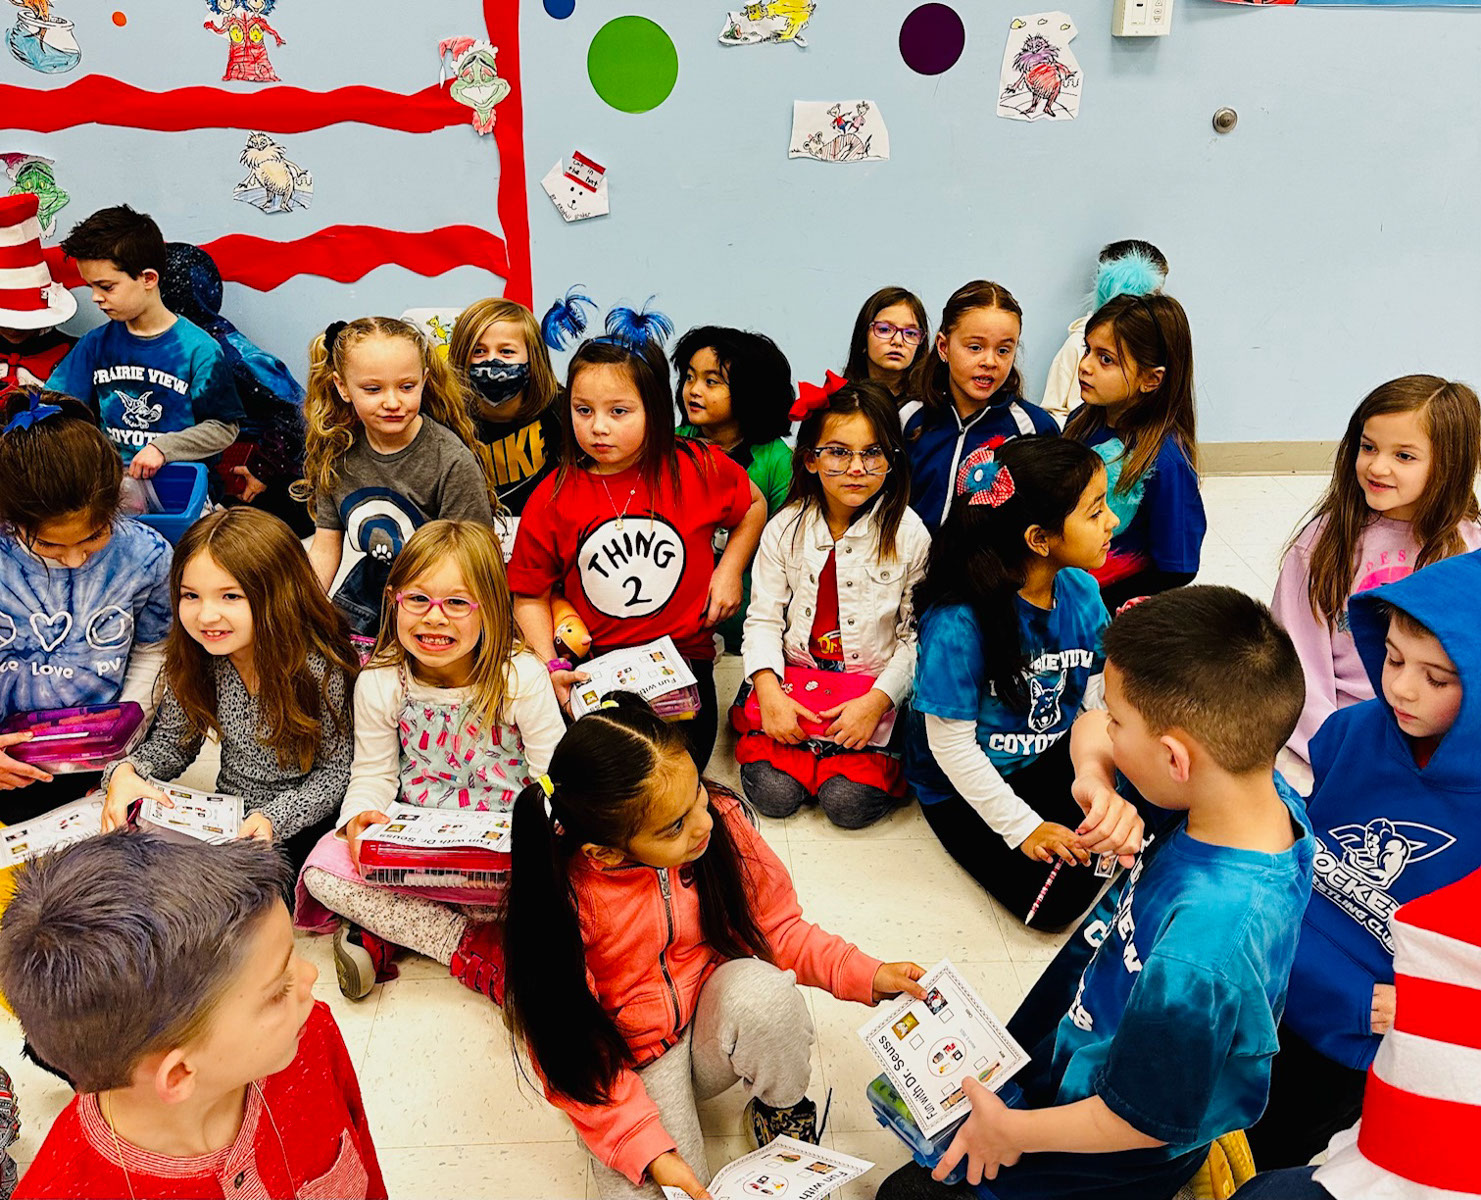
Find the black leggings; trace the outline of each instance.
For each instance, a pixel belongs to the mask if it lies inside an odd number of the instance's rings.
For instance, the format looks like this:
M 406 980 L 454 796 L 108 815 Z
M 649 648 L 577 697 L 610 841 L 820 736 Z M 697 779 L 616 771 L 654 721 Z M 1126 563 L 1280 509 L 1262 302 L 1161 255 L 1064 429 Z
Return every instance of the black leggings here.
M 1247 1133 L 1258 1171 L 1306 1166 L 1315 1155 L 1325 1149 L 1331 1137 L 1355 1123 L 1361 1114 L 1367 1074 L 1328 1059 L 1282 1023 L 1278 1031 L 1280 1048 L 1272 1063 L 1269 1097 L 1263 1116 Z
M 101 771 L 87 771 L 54 775 L 51 783 L 36 782 L 22 788 L 0 793 L 0 822 L 8 826 L 28 821 L 78 799 L 100 787 Z
M 922 805 L 923 816 L 951 856 L 1019 920 L 1025 919 L 1054 867 L 1030 858 L 1006 844 L 963 797 L 953 792 L 940 802 Z M 1016 794 L 1046 821 L 1059 823 L 1073 830 L 1084 820 L 1084 812 L 1071 795 L 1073 768 L 1069 755 L 1068 733 L 1026 767 L 1004 777 Z M 1058 931 L 1079 918 L 1093 902 L 1107 881 L 1095 875 L 1093 866 L 1065 865 L 1055 877 L 1030 924 L 1033 929 Z
M 1110 614 L 1114 616 L 1119 608 L 1130 600 L 1162 593 L 1191 583 L 1195 577 L 1193 573 L 1165 572 L 1154 567 L 1101 587 L 1102 600 Z
M 718 736 L 718 707 L 714 676 L 714 660 L 685 659 L 686 664 L 696 678 L 701 707 L 698 713 L 690 720 L 679 723 L 692 757 L 701 776 L 706 772 Z

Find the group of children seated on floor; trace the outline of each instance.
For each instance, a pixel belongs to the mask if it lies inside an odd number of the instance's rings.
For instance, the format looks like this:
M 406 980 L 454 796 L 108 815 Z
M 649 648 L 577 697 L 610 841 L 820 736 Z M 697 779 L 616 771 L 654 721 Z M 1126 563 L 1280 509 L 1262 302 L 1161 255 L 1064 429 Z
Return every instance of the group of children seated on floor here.
M 125 479 L 232 452 L 247 419 L 222 342 L 163 304 L 164 241 L 150 219 L 121 207 L 90 216 L 63 243 L 109 319 L 0 411 L 0 716 L 135 698 L 154 720 L 145 741 L 101 774 L 54 777 L 4 753 L 29 735 L 0 734 L 0 779 L 9 823 L 102 788 L 104 834 L 24 868 L 0 925 L 0 982 L 36 1057 L 79 1090 L 21 1183 L 17 1195 L 385 1195 L 352 1069 L 288 924 L 330 933 L 342 991 L 363 998 L 409 947 L 500 1005 L 543 1086 L 590 1148 L 599 1195 L 654 1197 L 666 1185 L 700 1198 L 710 1177 L 696 1103 L 743 1080 L 752 1136 L 820 1136 L 808 1085 L 812 1027 L 797 982 L 866 1004 L 920 989 L 918 964 L 881 961 L 804 920 L 788 874 L 748 815 L 786 818 L 810 802 L 845 829 L 871 824 L 914 795 L 943 847 L 1016 918 L 1046 930 L 1081 923 L 1009 1025 L 1034 1059 L 1012 1108 L 981 1087 L 938 1176 L 965 1155 L 976 1195 L 1172 1197 L 1223 1133 L 1248 1129 L 1260 1167 L 1302 1167 L 1384 1090 L 1380 1125 L 1305 1185 L 1352 1197 L 1363 1170 L 1412 1178 L 1390 1152 L 1397 1109 L 1370 1065 L 1406 1011 L 1396 1000 L 1393 912 L 1478 868 L 1463 678 L 1481 655 L 1465 606 L 1481 577 L 1474 481 L 1481 452 L 1481 404 L 1466 385 L 1413 375 L 1377 387 L 1349 421 L 1327 493 L 1286 554 L 1273 612 L 1230 589 L 1194 587 L 1202 538 L 1189 326 L 1154 246 L 1119 242 L 1102 252 L 1095 309 L 1061 350 L 1042 408 L 1026 399 L 1016 362 L 1023 316 L 1006 288 L 978 280 L 952 294 L 935 335 L 915 295 L 884 288 L 860 310 L 844 375 L 797 387 L 778 347 L 759 333 L 701 326 L 680 339 L 671 377 L 661 314 L 615 309 L 556 379 L 546 344 L 585 330 L 578 297 L 539 320 L 511 301 L 481 300 L 460 315 L 444 357 L 413 324 L 380 316 L 333 324 L 313 341 L 298 470 L 264 479 L 252 452 L 224 476 L 244 484 L 174 545 L 123 513 Z M 512 851 L 487 908 L 364 880 L 359 843 L 392 805 L 513 810 Z M 585 625 L 595 655 L 670 636 L 699 683 L 700 713 L 671 724 L 625 693 L 571 724 L 562 710 L 585 676 L 556 629 L 559 603 Z M 128 830 L 130 806 L 188 768 L 209 736 L 222 748 L 216 790 L 244 797 L 248 814 L 238 845 L 182 847 Z M 740 650 L 746 682 L 730 709 L 745 800 L 703 777 L 717 738 L 716 642 Z M 886 1197 L 956 1194 L 914 1166 L 884 1183 Z M 1274 770 L 1278 753 L 1309 762 L 1315 787 L 1305 803 Z M 56 312 L 0 312 L 12 345 Z M 271 510 L 312 514 L 311 543 Z M 1131 868 L 1102 898 L 1101 858 Z

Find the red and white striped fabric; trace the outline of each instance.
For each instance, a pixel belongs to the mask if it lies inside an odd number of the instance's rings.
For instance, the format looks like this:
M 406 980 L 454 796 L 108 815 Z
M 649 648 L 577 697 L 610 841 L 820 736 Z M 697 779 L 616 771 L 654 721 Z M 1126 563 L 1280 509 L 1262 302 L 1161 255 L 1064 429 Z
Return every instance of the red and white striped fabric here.
M 41 228 L 37 219 L 39 200 L 34 194 L 23 193 L 0 198 L 0 326 L 28 330 L 54 327 L 68 321 L 76 313 L 76 300 L 66 288 L 54 282 L 42 255 Z
M 1481 919 L 1481 874 L 1480 870 L 1447 887 L 1403 905 L 1392 916 L 1397 994 L 1395 1027 L 1383 1040 L 1369 1073 L 1362 1118 L 1357 1126 L 1333 1139 L 1328 1161 L 1314 1176 L 1338 1200 L 1454 1200 L 1481 1195 Z

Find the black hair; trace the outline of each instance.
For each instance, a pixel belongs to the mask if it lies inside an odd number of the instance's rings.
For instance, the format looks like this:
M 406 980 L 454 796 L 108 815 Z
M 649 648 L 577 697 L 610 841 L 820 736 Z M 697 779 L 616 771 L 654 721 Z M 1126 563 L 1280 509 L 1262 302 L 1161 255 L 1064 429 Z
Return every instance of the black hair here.
M 1153 263 L 1165 276 L 1169 271 L 1168 261 L 1158 247 L 1143 239 L 1132 238 L 1114 241 L 1104 246 L 1100 252 L 1098 262 L 1108 263 L 1133 253 L 1143 255 Z
M 996 449 L 995 458 L 1012 476 L 1014 494 L 997 507 L 969 504 L 970 496 L 958 495 L 931 547 L 926 573 L 916 592 L 916 608 L 923 613 L 935 606 L 953 604 L 970 606 L 981 631 L 988 680 L 999 700 L 1016 709 L 1026 709 L 1029 701 L 1024 675 L 1028 663 L 1020 640 L 1016 593 L 1025 583 L 1032 554 L 1024 535 L 1034 525 L 1057 535 L 1104 463 L 1094 451 L 1081 444 L 1052 434 L 1017 438 Z
M 863 508 L 878 510 L 878 542 L 875 553 L 883 561 L 897 557 L 896 543 L 899 527 L 909 503 L 911 487 L 909 457 L 902 434 L 895 398 L 883 384 L 868 381 L 851 383 L 829 397 L 828 404 L 808 415 L 799 427 L 793 458 L 791 484 L 784 506 L 800 505 L 793 527 L 794 536 L 809 508 L 823 509 L 823 486 L 817 474 L 808 469 L 809 459 L 822 436 L 828 417 L 860 414 L 870 422 L 877 440 L 888 456 L 889 470 L 880 489 Z
M 789 413 L 794 397 L 790 364 L 776 343 L 763 334 L 728 327 L 702 326 L 686 332 L 675 347 L 673 361 L 676 377 L 675 402 L 682 421 L 685 414 L 684 390 L 690 361 L 697 352 L 708 347 L 714 352 L 731 397 L 733 416 L 740 426 L 743 445 L 753 448 L 785 436 L 791 425 Z
M 136 279 L 149 269 L 163 274 L 166 264 L 166 244 L 160 229 L 150 216 L 136 211 L 126 204 L 98 210 L 76 225 L 60 244 L 65 254 L 76 260 L 111 260 L 119 270 Z
M 1108 663 L 1118 671 L 1122 693 L 1155 737 L 1176 728 L 1196 739 L 1223 770 L 1235 775 L 1271 772 L 1277 755 L 1296 728 L 1306 697 L 1302 665 L 1291 639 L 1266 606 L 1235 589 L 1221 586 L 1190 586 L 1169 591 L 1122 610 L 1105 632 L 1104 648 Z
M 43 523 L 83 511 L 96 528 L 112 523 L 120 507 L 123 467 L 117 449 L 100 429 L 91 408 L 75 398 L 44 389 L 18 388 L 0 397 L 0 429 L 26 413 L 44 406 L 59 410 L 0 435 L 0 525 L 30 546 Z
M 511 884 L 505 902 L 506 1010 L 513 1034 L 525 1036 L 534 1062 L 552 1091 L 584 1104 L 604 1104 L 621 1069 L 632 1064 L 631 1052 L 619 1028 L 588 987 L 585 945 L 572 873 L 585 843 L 622 849 L 641 829 L 647 815 L 653 781 L 666 773 L 666 763 L 688 761 L 685 737 L 635 695 L 617 692 L 606 698 L 613 703 L 581 718 L 572 725 L 553 752 L 547 777 L 552 785 L 549 816 L 540 782 L 521 791 L 513 807 Z M 706 852 L 688 866 L 699 900 L 704 941 L 724 958 L 772 958 L 772 950 L 754 915 L 752 873 L 723 816 L 716 815 Z M 709 782 L 710 795 L 730 793 Z

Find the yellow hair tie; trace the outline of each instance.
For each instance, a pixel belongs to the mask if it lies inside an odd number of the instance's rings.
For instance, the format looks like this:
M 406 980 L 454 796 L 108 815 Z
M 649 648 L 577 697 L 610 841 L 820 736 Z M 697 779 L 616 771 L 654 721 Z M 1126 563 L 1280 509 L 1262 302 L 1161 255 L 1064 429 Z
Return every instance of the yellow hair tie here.
M 553 782 L 548 774 L 542 774 L 536 781 L 539 785 L 547 798 L 553 797 L 554 791 L 554 786 Z
M 600 703 L 599 708 L 603 710 L 619 708 L 620 706 L 618 702 L 608 698 Z

